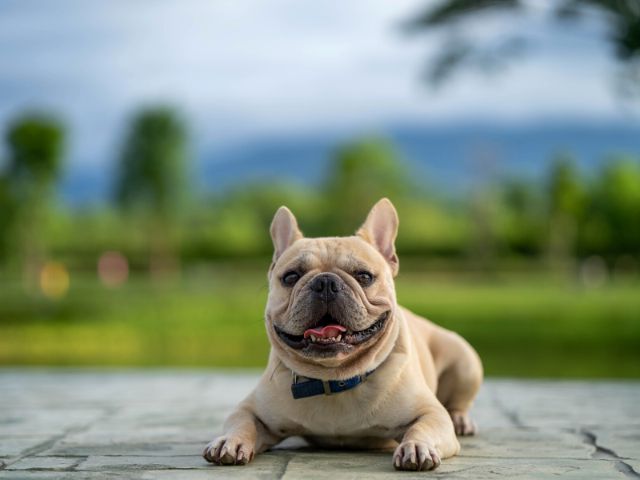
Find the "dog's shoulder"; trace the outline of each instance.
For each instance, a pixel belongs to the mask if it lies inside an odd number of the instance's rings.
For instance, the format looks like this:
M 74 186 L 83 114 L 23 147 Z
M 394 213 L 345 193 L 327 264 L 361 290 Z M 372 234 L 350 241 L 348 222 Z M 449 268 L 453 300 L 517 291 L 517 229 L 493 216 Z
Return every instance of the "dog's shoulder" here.
M 410 310 L 402 306 L 398 306 L 400 312 L 407 324 L 413 335 L 418 335 L 428 340 L 432 337 L 437 329 L 442 328 L 426 318 L 416 314 Z

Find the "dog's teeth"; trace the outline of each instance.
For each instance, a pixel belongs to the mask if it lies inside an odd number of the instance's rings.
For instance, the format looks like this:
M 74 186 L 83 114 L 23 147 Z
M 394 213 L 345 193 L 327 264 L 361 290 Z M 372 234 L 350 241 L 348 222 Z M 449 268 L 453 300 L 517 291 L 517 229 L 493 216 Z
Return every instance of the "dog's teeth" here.
M 340 333 L 336 338 L 335 336 L 335 341 L 337 342 L 341 341 L 342 337 L 342 336 Z
M 317 339 L 316 338 L 314 335 L 310 335 L 312 342 L 316 342 Z

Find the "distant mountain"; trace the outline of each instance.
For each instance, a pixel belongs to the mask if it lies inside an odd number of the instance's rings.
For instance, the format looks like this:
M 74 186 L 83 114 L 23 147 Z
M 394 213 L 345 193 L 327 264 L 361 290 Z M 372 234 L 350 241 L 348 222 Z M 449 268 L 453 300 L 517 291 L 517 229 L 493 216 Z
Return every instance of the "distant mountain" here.
M 544 175 L 551 160 L 559 153 L 570 153 L 586 172 L 593 172 L 609 155 L 628 154 L 640 159 L 640 125 L 616 123 L 549 122 L 532 125 L 467 125 L 425 126 L 409 125 L 392 127 L 378 134 L 393 142 L 411 169 L 416 181 L 422 180 L 443 190 L 462 191 L 479 179 L 501 176 L 537 179 Z M 250 139 L 240 144 L 207 148 L 198 153 L 193 172 L 201 191 L 218 191 L 250 181 L 291 181 L 310 185 L 317 184 L 325 178 L 332 153 L 345 140 L 344 136 L 321 133 L 316 135 L 258 138 Z M 114 176 L 111 168 L 86 170 L 80 168 L 68 172 L 60 186 L 64 200 L 74 206 L 107 200 Z

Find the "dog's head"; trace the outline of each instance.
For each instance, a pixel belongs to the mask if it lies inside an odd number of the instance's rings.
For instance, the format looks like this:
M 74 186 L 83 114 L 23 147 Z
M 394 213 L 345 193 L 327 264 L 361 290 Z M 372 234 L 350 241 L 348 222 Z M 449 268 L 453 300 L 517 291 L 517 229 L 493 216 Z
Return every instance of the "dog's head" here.
M 398 227 L 398 219 L 395 209 L 389 200 L 383 198 L 372 209 L 363 225 L 354 236 L 344 237 L 304 238 L 293 215 L 285 206 L 276 212 L 270 229 L 275 251 L 272 264 L 269 270 L 269 295 L 266 311 L 267 332 L 275 352 L 287 367 L 299 374 L 315 378 L 332 379 L 346 378 L 377 367 L 392 350 L 398 330 L 395 319 L 396 299 L 393 279 L 399 267 L 394 245 Z

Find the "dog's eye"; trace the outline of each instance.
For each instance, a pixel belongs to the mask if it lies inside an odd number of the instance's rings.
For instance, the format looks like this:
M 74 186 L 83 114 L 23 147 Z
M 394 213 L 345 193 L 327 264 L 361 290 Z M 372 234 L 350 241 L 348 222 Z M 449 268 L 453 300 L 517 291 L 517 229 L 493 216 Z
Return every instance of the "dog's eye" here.
M 358 271 L 360 272 L 356 272 L 354 276 L 357 281 L 363 286 L 368 286 L 372 284 L 374 280 L 374 276 L 370 272 L 364 271 Z
M 300 279 L 300 275 L 297 272 L 293 271 L 289 271 L 284 274 L 281 279 L 283 284 L 290 287 L 294 285 Z

